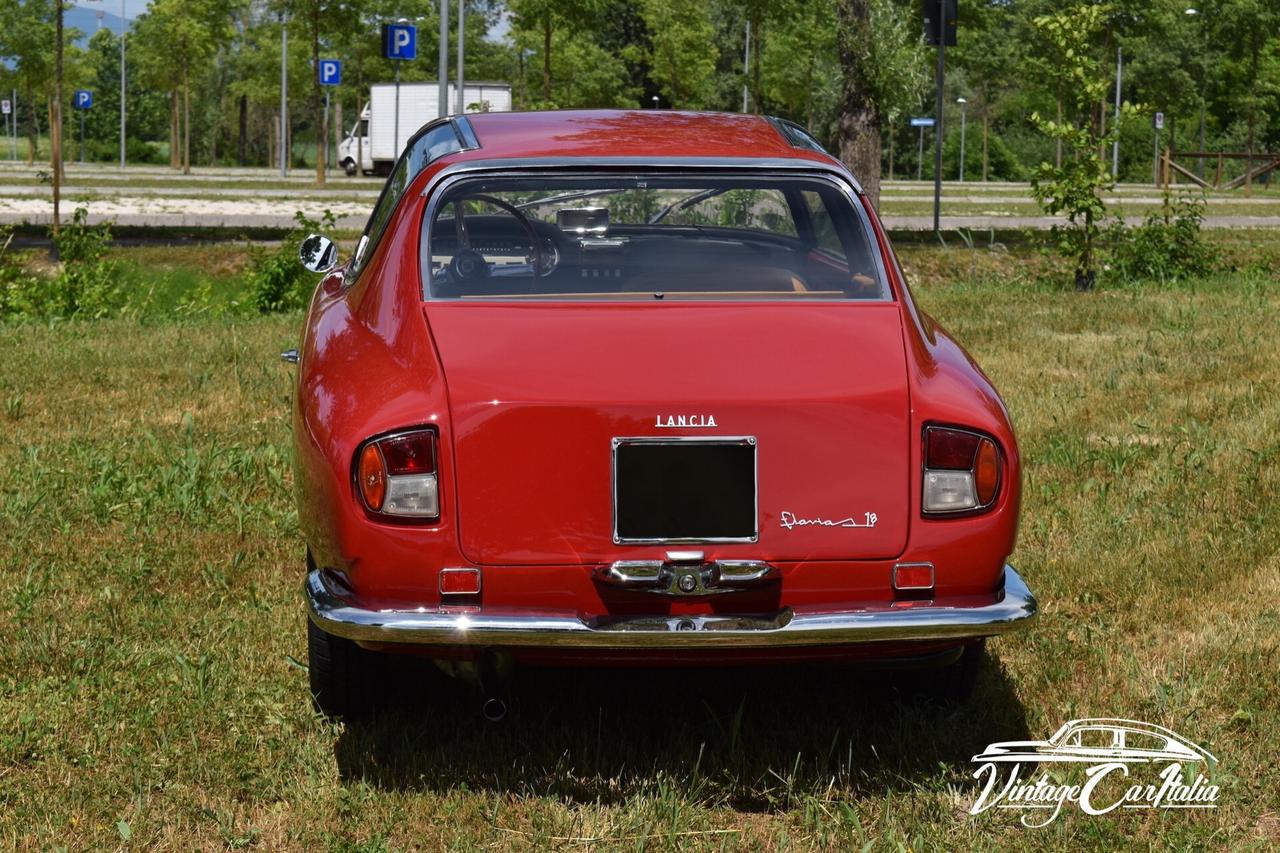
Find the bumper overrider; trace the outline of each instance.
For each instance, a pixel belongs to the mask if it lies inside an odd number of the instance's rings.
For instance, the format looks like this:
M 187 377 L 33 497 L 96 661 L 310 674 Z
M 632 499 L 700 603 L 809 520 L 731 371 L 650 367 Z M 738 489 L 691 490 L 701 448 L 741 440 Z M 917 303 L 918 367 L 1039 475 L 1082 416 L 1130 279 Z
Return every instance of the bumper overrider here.
M 1010 566 L 1005 566 L 1002 588 L 991 595 L 880 604 L 819 612 L 784 609 L 771 616 L 681 616 L 584 618 L 570 613 L 534 613 L 516 610 L 460 612 L 434 608 L 398 609 L 369 609 L 358 606 L 322 569 L 309 572 L 304 585 L 311 620 L 326 633 L 357 641 L 456 647 L 523 647 L 532 648 L 618 650 L 764 649 L 924 640 L 971 639 L 998 635 L 1027 626 L 1037 617 L 1038 603 L 1019 574 Z

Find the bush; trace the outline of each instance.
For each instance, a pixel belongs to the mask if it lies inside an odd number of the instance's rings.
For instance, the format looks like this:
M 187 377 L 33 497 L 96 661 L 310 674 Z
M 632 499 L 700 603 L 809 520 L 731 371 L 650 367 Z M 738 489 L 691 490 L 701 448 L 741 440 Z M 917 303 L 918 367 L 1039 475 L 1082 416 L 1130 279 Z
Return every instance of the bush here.
M 249 284 L 254 303 L 262 314 L 295 310 L 306 307 L 317 283 L 315 275 L 302 267 L 298 253 L 299 244 L 308 234 L 336 227 L 336 217 L 326 209 L 319 221 L 309 219 L 300 211 L 295 213 L 297 227 L 286 236 L 280 246 L 274 250 L 257 252 L 249 274 Z
M 1108 231 L 1111 270 L 1122 279 L 1168 281 L 1203 275 L 1213 271 L 1219 264 L 1218 252 L 1203 239 L 1202 226 L 1206 201 L 1203 195 L 1182 195 L 1175 200 L 1167 191 L 1162 211 L 1148 214 L 1140 226 L 1126 228 L 1121 218 Z
M 130 304 L 129 294 L 116 263 L 104 257 L 111 239 L 109 224 L 87 225 L 87 208 L 79 207 L 53 240 L 61 264 L 56 276 L 51 279 L 32 273 L 27 269 L 23 258 L 10 250 L 12 232 L 0 235 L 0 315 L 39 318 L 59 317 L 68 318 L 80 316 L 98 318 L 122 313 Z

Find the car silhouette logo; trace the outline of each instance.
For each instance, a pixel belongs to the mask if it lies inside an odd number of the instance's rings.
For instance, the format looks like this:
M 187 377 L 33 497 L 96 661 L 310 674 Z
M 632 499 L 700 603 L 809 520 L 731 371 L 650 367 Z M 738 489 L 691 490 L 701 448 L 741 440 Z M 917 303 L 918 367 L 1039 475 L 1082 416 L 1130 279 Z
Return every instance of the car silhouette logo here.
M 1069 721 L 1046 741 L 1011 741 L 990 744 L 985 752 L 974 756 L 972 760 L 978 763 L 994 762 L 1011 763 L 1069 762 L 1096 763 L 1106 762 L 1141 763 L 1170 761 L 1179 762 L 1206 762 L 1216 764 L 1217 759 L 1207 751 L 1170 730 L 1158 725 L 1129 719 L 1087 718 Z

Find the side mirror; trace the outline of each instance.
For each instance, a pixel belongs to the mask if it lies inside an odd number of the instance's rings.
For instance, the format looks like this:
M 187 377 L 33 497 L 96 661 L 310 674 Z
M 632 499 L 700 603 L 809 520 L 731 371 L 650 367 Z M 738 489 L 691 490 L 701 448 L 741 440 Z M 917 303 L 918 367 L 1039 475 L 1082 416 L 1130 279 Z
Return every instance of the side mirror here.
M 302 266 L 311 272 L 326 273 L 334 268 L 337 262 L 337 247 L 329 238 L 317 234 L 308 235 L 302 242 L 299 253 Z

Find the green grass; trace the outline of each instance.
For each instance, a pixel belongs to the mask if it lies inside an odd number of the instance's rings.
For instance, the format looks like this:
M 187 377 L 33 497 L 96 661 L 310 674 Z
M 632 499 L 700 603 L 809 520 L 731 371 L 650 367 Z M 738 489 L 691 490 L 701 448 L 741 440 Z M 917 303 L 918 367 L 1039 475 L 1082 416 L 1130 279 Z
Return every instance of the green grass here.
M 1126 286 L 1083 296 L 1008 275 L 1028 258 L 912 248 L 905 259 L 921 303 L 965 342 L 1003 392 L 1017 424 L 1026 465 L 1022 533 L 1013 559 L 1041 599 L 1042 619 L 1031 632 L 995 641 L 974 702 L 955 709 L 901 702 L 876 676 L 809 668 L 614 673 L 574 669 L 526 674 L 517 684 L 512 718 L 497 727 L 481 720 L 475 694 L 419 665 L 399 668 L 400 703 L 370 723 L 342 724 L 319 719 L 308 703 L 301 599 L 302 553 L 290 491 L 287 426 L 292 370 L 276 354 L 297 341 L 299 316 L 0 325 L 0 750 L 0 846 L 21 848 L 524 849 L 694 850 L 1055 848 L 1065 849 L 1274 847 L 1280 840 L 1280 690 L 1276 684 L 1280 621 L 1280 350 L 1273 344 L 1280 294 L 1274 273 L 1242 272 L 1172 287 Z M 1067 718 L 1123 715 L 1168 725 L 1218 755 L 1222 802 L 1217 811 L 1066 815 L 1047 830 L 1024 830 L 1010 813 L 966 814 L 975 794 L 968 758 L 994 740 L 1045 737 Z M 168 258 L 175 270 L 208 266 L 201 249 Z M 159 249 L 138 264 L 167 276 Z

